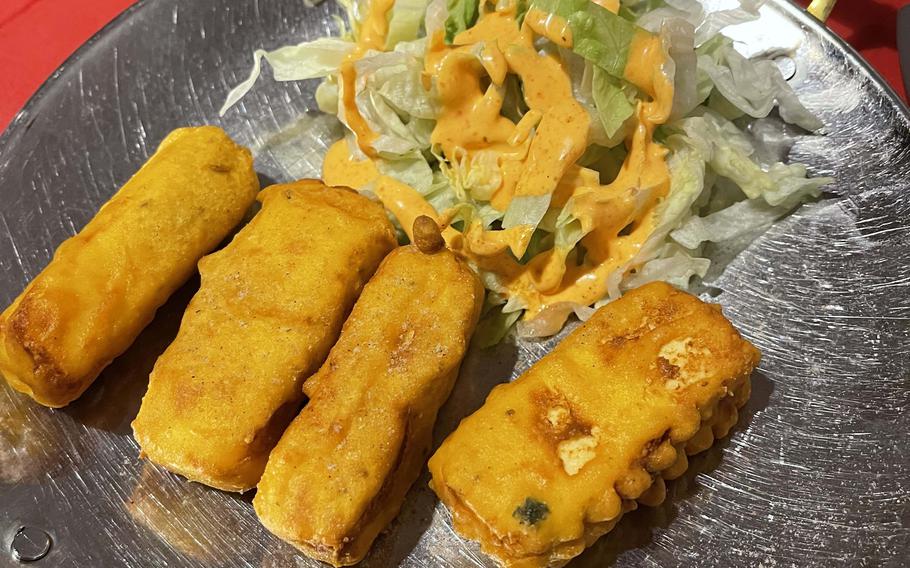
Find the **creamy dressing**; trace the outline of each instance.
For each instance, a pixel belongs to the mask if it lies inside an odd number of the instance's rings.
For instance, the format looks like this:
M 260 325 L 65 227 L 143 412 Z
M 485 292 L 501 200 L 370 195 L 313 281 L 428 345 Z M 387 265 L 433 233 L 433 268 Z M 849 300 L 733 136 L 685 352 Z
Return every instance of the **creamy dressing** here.
M 655 209 L 670 189 L 665 147 L 653 140 L 653 129 L 667 120 L 672 105 L 673 85 L 666 72 L 667 55 L 659 37 L 639 30 L 629 49 L 624 77 L 650 99 L 637 104 L 627 145 L 628 154 L 616 179 L 602 186 L 597 172 L 575 165 L 588 146 L 589 114 L 573 96 L 570 77 L 557 56 L 535 50 L 534 41 L 540 35 L 565 48 L 572 47 L 572 35 L 566 19 L 531 8 L 519 26 L 514 3 L 500 2 L 496 10 L 487 12 L 483 5 L 475 26 L 455 36 L 452 46 L 444 43 L 441 31 L 429 39 L 425 60 L 425 77 L 436 84 L 441 110 L 430 141 L 448 159 L 470 160 L 480 152 L 495 152 L 502 180 L 489 203 L 504 213 L 516 198 L 548 199 L 551 207 L 569 206 L 585 234 L 581 242 L 586 252 L 583 260 L 575 258 L 576 249 L 556 247 L 536 255 L 524 265 L 515 260 L 525 254 L 534 231 L 534 225 L 519 225 L 497 230 L 484 230 L 478 219 L 458 231 L 449 226 L 452 212 L 436 212 L 416 190 L 379 172 L 372 159 L 377 156 L 371 144 L 377 138 L 358 111 L 354 99 L 355 61 L 369 49 L 383 50 L 392 0 L 373 0 L 362 25 L 358 46 L 341 68 L 342 102 L 346 121 L 366 159 L 356 159 L 345 141 L 338 142 L 328 151 L 323 168 L 326 183 L 373 190 L 410 236 L 415 217 L 426 214 L 439 222 L 448 246 L 479 269 L 495 275 L 500 291 L 526 308 L 525 319 L 532 319 L 552 308 L 564 311 L 566 305 L 588 306 L 607 295 L 609 276 L 634 268 L 631 263 L 655 227 Z M 529 110 L 517 124 L 501 114 L 504 98 L 503 83 L 510 72 L 520 78 Z M 616 0 L 600 0 L 596 3 L 615 13 L 619 8 Z
M 324 159 L 323 170 L 323 179 L 326 184 L 332 186 L 342 186 L 360 189 L 374 182 L 380 175 L 379 171 L 374 162 L 369 159 L 358 160 L 352 156 L 346 140 L 342 139 L 334 143 L 329 149 Z
M 377 137 L 360 113 L 356 105 L 355 96 L 355 89 L 356 71 L 353 63 L 369 50 L 383 50 L 388 29 L 388 17 L 395 0 L 371 0 L 369 4 L 369 10 L 361 25 L 358 41 L 356 47 L 347 57 L 340 69 L 341 81 L 341 103 L 343 107 L 346 122 L 354 133 L 359 147 L 368 156 L 376 158 L 376 153 L 371 144 Z

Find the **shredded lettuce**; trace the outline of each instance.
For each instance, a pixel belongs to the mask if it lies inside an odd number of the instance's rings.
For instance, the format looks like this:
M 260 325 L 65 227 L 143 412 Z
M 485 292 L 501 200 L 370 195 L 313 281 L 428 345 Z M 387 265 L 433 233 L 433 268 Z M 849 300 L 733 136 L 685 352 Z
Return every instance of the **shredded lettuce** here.
M 521 315 L 522 311 L 503 312 L 503 306 L 496 306 L 487 310 L 482 313 L 482 318 L 478 324 L 472 340 L 472 344 L 482 349 L 491 347 L 501 342 L 514 325 Z
M 403 51 L 370 52 L 355 62 L 356 79 L 355 84 L 355 99 L 358 110 L 373 132 L 380 133 L 371 146 L 385 158 L 393 159 L 397 156 L 410 156 L 429 148 L 430 138 L 438 110 L 435 90 L 424 90 L 420 81 L 423 61 Z M 343 108 L 339 108 L 339 118 L 347 125 L 347 120 Z
M 573 50 L 616 78 L 622 78 L 627 64 L 629 47 L 636 32 L 636 26 L 595 4 L 588 4 L 588 10 L 573 13 L 568 18 L 574 41 Z
M 447 18 L 444 25 L 446 43 L 451 44 L 455 36 L 469 28 L 472 27 L 478 16 L 479 3 L 478 0 L 448 0 L 447 5 Z
M 427 192 L 423 193 L 423 196 L 432 207 L 437 211 L 445 211 L 458 206 L 461 201 L 458 197 L 445 175 L 439 170 L 433 171 L 433 180 L 432 184 Z
M 421 153 L 416 150 L 406 155 L 398 156 L 393 159 L 377 159 L 377 167 L 381 173 L 412 187 L 422 194 L 429 192 L 434 183 L 434 177 L 432 169 Z
M 725 28 L 734 25 L 756 20 L 759 16 L 758 11 L 765 0 L 739 0 L 737 8 L 712 11 L 706 11 L 702 3 L 697 0 L 666 0 L 665 4 L 654 9 L 644 12 L 637 20 L 638 25 L 654 33 L 659 31 L 664 23 L 675 20 L 682 20 L 695 27 L 695 46 L 697 47 L 714 38 Z
M 386 37 L 386 49 L 393 49 L 401 42 L 417 40 L 424 19 L 428 4 L 428 0 L 396 0 L 391 10 Z
M 573 90 L 580 102 L 595 118 L 591 123 L 590 141 L 595 144 L 610 147 L 622 141 L 624 133 L 621 129 L 633 112 L 637 100 L 635 90 L 623 79 L 631 42 L 640 29 L 632 22 L 612 13 L 604 8 L 587 0 L 533 0 L 531 6 L 542 11 L 560 16 L 566 19 L 572 32 L 573 42 L 572 51 L 589 63 L 581 66 L 562 50 L 560 52 L 573 78 Z
M 371 0 L 336 0 L 336 3 L 343 9 L 345 16 L 343 19 L 339 18 L 340 22 L 340 36 L 347 39 L 355 40 L 359 38 L 360 26 L 363 18 L 368 9 L 368 2 Z M 345 21 L 352 27 L 349 32 L 344 25 Z
M 447 0 L 432 0 L 428 5 L 425 12 L 424 25 L 424 29 L 427 37 L 432 37 L 438 32 L 444 30 L 446 22 L 448 18 L 448 4 Z
M 549 193 L 540 195 L 533 195 L 517 196 L 512 199 L 507 209 L 503 219 L 503 227 L 507 229 L 524 225 L 530 225 L 536 227 L 547 212 L 550 206 L 552 194 Z
M 683 225 L 671 233 L 671 238 L 687 249 L 695 249 L 705 242 L 722 242 L 732 240 L 751 233 L 759 229 L 770 227 L 772 223 L 789 212 L 787 207 L 769 205 L 765 200 L 756 198 L 737 202 L 719 211 L 702 217 L 696 216 L 689 217 Z
M 620 81 L 609 75 L 597 65 L 593 70 L 592 91 L 595 106 L 607 137 L 611 137 L 615 135 L 634 111 L 634 97 L 627 93 Z
M 769 205 L 792 208 L 809 198 L 817 197 L 820 193 L 820 188 L 834 180 L 825 177 L 807 178 L 807 168 L 800 164 L 775 163 L 765 168 L 753 158 L 754 148 L 748 137 L 733 123 L 706 109 L 703 115 L 682 119 L 674 125 L 685 133 L 691 145 L 697 148 L 701 156 L 718 175 L 728 178 L 741 188 L 746 197 L 753 199 L 761 196 Z
M 717 256 L 702 250 L 705 244 L 717 245 L 715 249 L 743 248 L 801 203 L 818 196 L 822 186 L 830 182 L 831 178 L 808 178 L 805 165 L 776 163 L 763 164 L 755 159 L 755 150 L 751 141 L 736 125 L 712 111 L 699 107 L 700 115 L 681 119 L 669 125 L 666 143 L 672 151 L 669 161 L 672 188 L 658 212 L 658 225 L 632 263 L 641 267 L 617 284 L 616 293 L 658 279 L 686 288 L 694 276 L 705 278 Z
M 253 86 L 261 73 L 261 60 L 266 59 L 272 68 L 274 79 L 278 81 L 293 81 L 325 77 L 336 72 L 343 61 L 356 46 L 351 42 L 336 38 L 321 38 L 313 41 L 279 48 L 273 51 L 257 50 L 253 53 L 253 66 L 248 78 L 231 90 L 219 112 L 222 116 L 235 104 L 246 95 Z
M 704 81 L 700 89 L 694 41 L 695 28 L 691 23 L 681 19 L 670 19 L 663 22 L 661 29 L 661 33 L 667 43 L 668 53 L 674 63 L 674 92 L 671 118 L 680 118 L 686 116 L 700 104 L 709 95 L 708 90 L 713 86 Z
M 388 31 L 382 51 L 357 52 L 353 98 L 357 111 L 376 136 L 357 141 L 347 119 L 340 68 L 354 49 L 370 0 L 337 0 L 346 13 L 350 32 L 340 23 L 341 37 L 320 39 L 270 51 L 255 50 L 250 75 L 230 92 L 220 112 L 225 113 L 255 85 L 266 59 L 277 81 L 323 78 L 314 95 L 319 109 L 332 116 L 317 125 L 328 139 L 347 126 L 345 136 L 355 158 L 364 158 L 359 145 L 369 143 L 378 171 L 415 189 L 436 211 L 445 212 L 455 229 L 496 230 L 528 225 L 534 229 L 526 248 L 513 251 L 514 261 L 525 264 L 542 252 L 563 272 L 586 257 L 584 238 L 593 228 L 593 217 L 575 209 L 578 197 L 559 192 L 560 188 L 574 191 L 612 182 L 628 157 L 636 106 L 649 98 L 624 78 L 632 41 L 655 34 L 671 59 L 663 68 L 675 89 L 669 121 L 656 129 L 653 137 L 668 149 L 669 189 L 654 210 L 654 228 L 633 257 L 604 276 L 607 293 L 591 307 L 563 301 L 545 306 L 535 318 L 518 321 L 532 300 L 511 291 L 502 274 L 478 270 L 489 292 L 474 342 L 482 347 L 498 343 L 513 327 L 523 338 L 556 334 L 573 314 L 582 320 L 629 289 L 659 279 L 687 289 L 716 276 L 750 242 L 803 203 L 818 197 L 830 178 L 812 178 L 804 165 L 786 161 L 796 137 L 819 131 L 823 124 L 802 105 L 773 62 L 763 57 L 747 58 L 737 51 L 732 40 L 720 34 L 726 27 L 756 19 L 763 0 L 732 0 L 720 11 L 707 11 L 702 0 L 623 0 L 618 16 L 590 0 L 518 0 L 519 23 L 529 6 L 564 18 L 572 32 L 572 48 L 557 46 L 542 37 L 534 42 L 536 52 L 559 59 L 571 82 L 572 94 L 589 116 L 588 148 L 550 194 L 515 196 L 503 212 L 490 204 L 505 178 L 500 148 L 457 149 L 448 156 L 430 142 L 441 108 L 435 78 L 426 74 L 424 61 L 429 39 L 442 32 L 446 44 L 474 25 L 480 15 L 505 5 L 477 0 L 396 0 L 388 14 Z M 293 137 L 315 136 L 317 122 L 299 123 L 262 147 L 263 157 L 277 161 L 291 177 L 315 170 L 313 157 L 302 154 Z M 520 79 L 510 72 L 503 83 L 487 87 L 502 99 L 500 115 L 518 124 L 530 111 Z M 541 127 L 538 123 L 524 143 L 518 143 L 509 152 L 525 152 Z M 639 188 L 636 194 L 644 204 L 649 189 Z M 482 64 L 480 45 L 469 52 Z
M 766 117 L 776 105 L 781 117 L 786 121 L 800 126 L 810 131 L 815 131 L 822 127 L 822 123 L 801 104 L 792 88 L 787 84 L 776 65 L 770 60 L 749 60 L 736 51 L 731 40 L 722 36 L 717 36 L 712 41 L 698 49 L 698 68 L 706 73 L 717 90 L 727 101 L 744 113 L 755 118 Z
M 606 73 L 601 69 L 571 50 L 559 47 L 558 54 L 572 81 L 573 95 L 589 115 L 589 128 L 588 139 L 591 144 L 600 147 L 613 147 L 623 142 L 628 129 L 623 127 L 630 123 L 625 121 L 632 113 L 637 100 L 637 91 L 624 81 L 618 80 Z M 598 74 L 597 92 L 595 94 L 594 73 Z M 621 93 L 628 104 L 628 109 L 623 99 L 615 98 Z M 503 112 L 505 116 L 512 118 L 512 114 Z
M 338 84 L 334 77 L 329 77 L 318 85 L 314 95 L 319 110 L 327 114 L 334 116 L 338 114 L 338 98 L 340 93 Z
M 654 281 L 664 281 L 681 288 L 688 288 L 693 277 L 704 277 L 712 263 L 709 259 L 693 256 L 681 247 L 668 244 L 653 259 L 646 262 L 622 281 L 622 290 L 629 290 Z
M 566 19 L 572 32 L 574 51 L 616 78 L 623 78 L 628 56 L 629 47 L 639 27 L 632 22 L 612 13 L 599 5 L 587 0 L 533 0 L 531 6 L 545 12 L 558 15 Z
M 489 201 L 502 182 L 502 173 L 499 167 L 499 153 L 489 150 L 475 152 L 469 159 L 465 152 L 454 155 L 447 161 L 440 161 L 441 170 L 445 173 L 458 194 L 464 198 L 468 197 L 474 200 Z

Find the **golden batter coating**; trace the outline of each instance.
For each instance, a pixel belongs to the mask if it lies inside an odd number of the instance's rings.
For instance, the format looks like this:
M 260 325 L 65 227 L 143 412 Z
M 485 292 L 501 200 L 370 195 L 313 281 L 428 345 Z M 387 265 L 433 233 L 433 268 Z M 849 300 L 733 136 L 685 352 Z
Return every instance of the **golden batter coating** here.
M 252 204 L 259 187 L 250 152 L 234 143 L 221 129 L 209 126 L 177 129 L 166 137 L 154 155 L 100 210 L 80 232 L 60 245 L 50 263 L 0 317 L 0 370 L 11 386 L 47 406 L 60 408 L 80 396 L 111 361 L 128 348 L 165 300 L 194 273 L 197 261 L 223 240 Z
M 635 508 L 638 502 L 654 506 L 664 500 L 664 480 L 680 476 L 687 467 L 686 455 L 707 449 L 717 437 L 725 436 L 737 419 L 737 410 L 748 398 L 750 373 L 759 361 L 759 352 L 737 332 L 716 307 L 662 283 L 652 283 L 633 291 L 601 309 L 513 383 L 496 386 L 481 409 L 465 419 L 430 460 L 431 486 L 452 513 L 455 527 L 465 537 L 479 541 L 483 550 L 508 567 L 562 566 L 614 526 L 624 512 Z
M 260 194 L 262 209 L 226 248 L 200 260 L 201 286 L 186 310 L 177 337 L 157 361 L 133 429 L 145 457 L 189 479 L 228 491 L 245 491 L 257 485 L 269 453 L 303 400 L 302 383 L 324 360 L 341 329 L 344 319 L 365 283 L 396 243 L 394 232 L 381 206 L 349 189 L 327 187 L 317 181 L 304 181 L 269 187 Z
M 266 528 L 312 557 L 339 566 L 357 563 L 364 557 L 376 536 L 397 514 L 407 492 L 420 473 L 430 449 L 436 413 L 450 393 L 477 320 L 483 298 L 483 287 L 473 272 L 446 249 L 428 254 L 411 245 L 392 252 L 365 288 L 326 363 L 304 386 L 310 402 L 283 435 L 270 457 L 253 505 Z

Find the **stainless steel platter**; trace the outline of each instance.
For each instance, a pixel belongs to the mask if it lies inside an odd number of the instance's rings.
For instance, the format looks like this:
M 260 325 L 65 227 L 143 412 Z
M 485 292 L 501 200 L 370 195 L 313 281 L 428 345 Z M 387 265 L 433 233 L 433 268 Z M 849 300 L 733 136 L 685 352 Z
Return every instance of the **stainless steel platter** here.
M 692 462 L 692 472 L 670 486 L 670 499 L 661 507 L 633 512 L 572 566 L 902 566 L 910 564 L 910 114 L 856 54 L 792 4 L 779 0 L 768 3 L 760 21 L 734 30 L 748 53 L 795 47 L 793 83 L 807 105 L 827 123 L 827 135 L 800 139 L 790 157 L 809 164 L 814 174 L 837 177 L 824 199 L 800 209 L 747 248 L 712 285 L 711 296 L 766 355 L 754 379 L 754 395 L 731 437 Z M 144 160 L 169 130 L 186 124 L 217 123 L 258 152 L 257 167 L 267 182 L 317 174 L 325 146 L 338 126 L 312 114 L 314 83 L 274 84 L 267 81 L 223 120 L 216 113 L 228 88 L 245 77 L 254 47 L 275 47 L 332 31 L 332 2 L 308 9 L 301 0 L 150 0 L 137 4 L 96 36 L 55 73 L 0 139 L 0 304 L 6 305 L 49 260 L 56 245 L 79 229 Z M 0 386 L 0 567 L 49 551 L 34 566 L 108 567 L 195 566 L 317 566 L 259 526 L 249 500 L 189 483 L 139 460 L 129 425 L 138 408 L 152 363 L 170 340 L 195 284 L 191 282 L 161 310 L 155 321 L 78 402 L 56 412 Z M 457 537 L 422 477 L 400 515 L 363 565 L 429 567 L 492 566 L 475 547 Z M 515 376 L 543 354 L 553 342 L 521 342 L 471 354 L 437 428 L 437 442 L 482 401 L 491 386 Z

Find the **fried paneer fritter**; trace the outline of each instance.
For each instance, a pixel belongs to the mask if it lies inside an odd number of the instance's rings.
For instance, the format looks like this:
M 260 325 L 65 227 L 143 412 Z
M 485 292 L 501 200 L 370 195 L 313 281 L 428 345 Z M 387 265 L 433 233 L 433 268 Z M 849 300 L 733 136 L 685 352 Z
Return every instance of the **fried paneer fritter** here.
M 496 386 L 481 409 L 465 419 L 429 461 L 433 489 L 452 513 L 455 529 L 465 537 L 475 540 L 504 566 L 538 567 L 563 565 L 612 528 L 624 512 L 642 503 L 654 506 L 664 500 L 664 480 L 680 476 L 688 466 L 686 456 L 707 449 L 715 439 L 725 436 L 737 419 L 737 409 L 748 399 L 750 373 L 759 361 L 759 352 L 738 334 L 718 308 L 662 283 L 649 283 L 601 309 L 514 382 Z
M 303 401 L 302 381 L 319 368 L 339 334 L 344 319 L 364 285 L 386 254 L 396 246 L 394 231 L 381 206 L 349 189 L 329 188 L 314 180 L 269 187 L 260 194 L 262 209 L 226 248 L 200 260 L 201 287 L 186 309 L 177 337 L 155 364 L 148 389 L 132 429 L 145 457 L 187 478 L 228 491 L 244 491 L 257 485 L 269 453 Z
M 61 407 L 80 396 L 113 359 L 123 352 L 152 319 L 158 307 L 193 274 L 198 260 L 218 245 L 238 223 L 253 202 L 259 187 L 250 152 L 234 143 L 221 129 L 214 127 L 180 128 L 168 135 L 145 164 L 101 209 L 77 235 L 61 243 L 49 265 L 28 285 L 23 293 L 0 315 L 0 370 L 11 386 L 46 406 Z
M 287 430 L 272 453 L 254 500 L 255 511 L 266 528 L 312 557 L 339 566 L 360 562 L 379 532 L 397 515 L 408 489 L 418 477 L 430 449 L 436 413 L 450 393 L 476 323 L 483 298 L 483 287 L 473 272 L 445 248 L 429 255 L 410 245 L 392 252 L 366 287 L 323 367 L 304 384 L 310 401 Z

